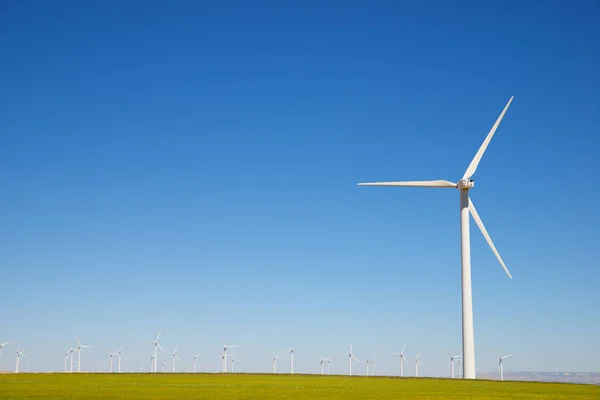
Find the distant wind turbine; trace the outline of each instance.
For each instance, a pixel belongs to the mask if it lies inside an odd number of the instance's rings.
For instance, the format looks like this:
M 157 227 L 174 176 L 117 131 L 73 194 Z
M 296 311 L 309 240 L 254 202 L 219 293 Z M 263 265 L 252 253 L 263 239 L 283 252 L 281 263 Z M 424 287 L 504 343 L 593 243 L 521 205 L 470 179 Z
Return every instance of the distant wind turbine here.
M 499 366 L 500 376 L 500 380 L 503 381 L 503 360 L 511 356 L 513 354 L 509 354 L 501 357 L 496 353 L 494 353 L 497 357 L 499 360 Z
M 408 361 L 406 360 L 404 356 L 404 352 L 406 345 L 405 343 L 404 345 L 401 352 L 398 354 L 393 354 L 393 356 L 399 356 L 400 358 L 400 376 L 402 377 L 404 376 L 403 371 L 403 362 L 409 365 Z
M 16 355 L 16 364 L 15 373 L 19 373 L 20 361 L 21 357 L 24 357 L 25 355 L 20 349 L 20 344 L 14 354 Z
M 241 360 L 237 359 L 233 356 L 231 356 L 231 372 L 234 373 L 234 366 L 235 362 L 237 362 Z
M 73 353 L 76 350 L 71 347 L 73 346 L 70 346 L 69 354 L 70 356 L 70 372 L 72 373 L 74 371 L 73 366 L 74 366 Z
M 320 363 L 321 375 L 325 374 L 324 373 L 324 362 L 328 359 L 324 358 L 320 358 Z
M 376 364 L 375 357 L 374 355 L 371 361 L 371 376 L 375 376 L 375 370 L 377 366 Z
M 177 354 L 177 347 L 179 346 L 176 346 L 173 353 L 171 354 L 172 356 L 172 372 L 175 373 L 176 369 L 176 359 L 179 360 L 180 360 L 179 356 Z
M 26 362 L 26 371 L 28 374 L 29 370 L 29 366 L 31 363 L 31 358 L 28 358 Z
M 349 352 L 342 354 L 340 357 L 348 356 L 349 358 L 349 374 L 351 377 L 352 373 L 352 359 L 356 360 L 357 362 L 361 362 L 355 356 L 352 351 L 352 343 L 350 346 Z
M 98 361 L 95 361 L 93 364 L 93 372 L 96 373 Z
M 448 352 L 449 357 L 450 355 L 451 373 L 451 377 L 454 378 L 455 378 L 455 361 L 457 360 L 458 356 L 455 356 Z
M 164 369 L 166 362 L 162 362 L 161 365 L 161 372 L 163 373 L 165 372 Z
M 284 359 L 281 357 L 277 356 L 274 354 L 273 353 L 273 357 L 271 361 L 272 361 L 273 365 L 273 373 L 276 373 L 277 361 L 279 359 Z
M 225 355 L 222 356 L 223 366 L 223 372 L 226 373 L 227 371 L 226 356 L 227 358 L 227 351 L 229 348 L 233 348 L 240 347 L 237 345 L 226 345 L 224 341 L 222 340 L 221 340 L 223 347 L 223 351 L 221 352 Z
M 154 345 L 154 370 L 156 373 L 157 369 L 157 358 L 158 354 L 157 351 L 159 347 L 166 355 L 166 352 L 162 346 L 160 345 L 159 340 L 161 334 L 161 330 L 159 330 L 159 332 L 155 341 L 149 343 Z
M 201 353 L 197 353 L 199 354 L 193 355 L 193 373 L 196 373 L 196 361 L 197 357 L 201 356 Z
M 81 372 L 80 367 L 81 369 L 81 349 L 90 347 L 92 346 L 86 345 L 82 345 L 77 336 L 76 337 L 76 341 L 77 339 L 78 346 L 76 349 L 76 350 L 78 353 L 78 363 L 77 372 Z
M 331 356 L 327 358 L 328 366 L 328 375 L 332 374 L 331 373 L 331 368 L 332 358 Z
M 415 364 L 415 377 L 418 377 L 419 367 L 423 365 L 420 361 L 419 359 L 420 355 L 420 351 L 416 356 L 414 360 Z
M 50 361 L 49 364 L 49 371 L 47 372 L 51 373 L 52 371 L 52 361 Z
M 67 370 L 67 363 L 70 352 L 70 350 L 67 350 L 64 355 L 65 359 L 64 357 L 64 371 L 66 374 Z
M 118 355 L 118 372 L 120 373 L 122 372 L 121 367 L 122 369 L 122 363 L 121 359 L 123 354 L 123 345 L 121 345 L 121 347 L 117 353 L 116 355 Z
M 359 183 L 360 186 L 391 186 L 445 188 L 457 188 L 460 192 L 460 220 L 461 242 L 462 286 L 462 338 L 464 362 L 463 367 L 463 377 L 467 379 L 476 379 L 474 344 L 473 318 L 470 247 L 469 218 L 470 213 L 500 263 L 511 280 L 511 275 L 495 247 L 474 206 L 469 196 L 469 190 L 474 187 L 473 176 L 484 153 L 513 99 L 511 97 L 490 131 L 461 179 L 456 183 L 443 180 L 423 181 L 388 182 Z
M 291 357 L 291 374 L 295 373 L 294 372 L 294 355 L 295 353 L 294 346 L 290 347 L 292 348 L 285 349 L 285 351 L 290 351 Z

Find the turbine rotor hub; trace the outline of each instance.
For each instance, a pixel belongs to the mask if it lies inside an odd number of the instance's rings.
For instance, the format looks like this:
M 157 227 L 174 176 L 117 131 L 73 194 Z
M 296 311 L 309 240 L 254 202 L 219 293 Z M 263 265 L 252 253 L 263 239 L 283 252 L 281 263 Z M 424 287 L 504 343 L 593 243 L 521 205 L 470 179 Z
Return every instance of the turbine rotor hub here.
M 460 190 L 468 190 L 473 188 L 474 186 L 474 181 L 472 180 L 459 180 L 457 184 L 457 189 Z

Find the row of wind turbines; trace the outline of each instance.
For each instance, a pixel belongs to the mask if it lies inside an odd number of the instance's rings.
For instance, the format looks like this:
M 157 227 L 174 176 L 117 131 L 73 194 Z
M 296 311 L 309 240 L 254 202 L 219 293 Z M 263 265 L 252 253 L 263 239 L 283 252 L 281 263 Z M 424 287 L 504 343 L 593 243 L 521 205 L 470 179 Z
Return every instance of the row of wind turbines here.
M 77 364 L 76 372 L 81 372 L 81 350 L 92 346 L 82 344 L 76 336 L 78 345 L 74 349 L 71 345 L 64 355 L 64 372 L 74 373 Z M 182 361 L 177 352 L 177 345 L 172 353 L 167 353 L 159 343 L 160 331 L 155 341 L 148 342 L 154 346 L 154 354 L 150 357 L 151 363 L 150 372 L 157 372 L 158 348 L 172 357 L 172 372 L 176 373 L 176 360 Z M 230 357 L 231 363 L 231 368 L 230 372 L 234 373 L 234 366 L 237 359 L 226 351 L 240 346 L 237 345 L 227 345 L 222 341 L 221 359 L 223 368 L 222 372 L 227 373 L 227 358 Z M 109 372 L 113 374 L 113 357 L 118 357 L 117 372 L 122 373 L 123 344 L 118 351 L 109 353 Z M 458 364 L 459 372 L 462 361 L 462 356 L 447 352 L 450 357 L 451 377 L 455 379 L 455 364 Z M 406 343 L 401 352 L 393 355 L 399 357 L 400 363 L 399 377 L 404 377 L 404 364 L 410 366 L 405 355 Z M 354 346 L 350 345 L 349 351 L 339 357 L 347 357 L 349 361 L 348 375 L 352 375 L 352 361 L 360 362 L 353 351 Z M 374 356 L 370 359 L 366 358 L 365 363 L 367 376 L 374 376 L 377 365 Z M 332 356 L 326 358 L 320 357 L 320 374 L 324 375 L 324 364 L 328 364 L 328 374 L 331 374 Z M 16 357 L 15 373 L 19 373 L 20 361 L 25 355 L 19 345 L 15 353 Z M 295 348 L 293 346 L 284 350 L 290 352 L 290 373 L 294 374 L 294 362 Z M 423 365 L 420 360 L 420 351 L 413 359 L 415 370 L 415 377 L 419 377 L 419 367 Z M 503 380 L 503 373 L 502 364 L 504 359 L 510 357 L 511 353 L 502 357 L 495 353 L 499 361 L 500 380 Z M 277 373 L 277 361 L 284 359 L 274 354 L 271 360 L 273 367 L 273 373 Z M 202 353 L 193 354 L 192 372 L 196 374 L 197 359 Z M 2 353 L 2 348 L 11 342 L 10 341 L 0 344 L 0 357 Z M 164 373 L 166 361 L 161 363 L 161 372 Z M 31 358 L 27 358 L 26 363 L 28 373 Z M 93 364 L 93 372 L 96 373 L 97 360 Z M 74 352 L 78 353 L 76 362 L 73 357 Z M 139 371 L 143 373 L 143 362 Z M 185 370 L 187 374 L 188 369 L 186 364 Z M 52 372 L 50 363 L 50 372 Z

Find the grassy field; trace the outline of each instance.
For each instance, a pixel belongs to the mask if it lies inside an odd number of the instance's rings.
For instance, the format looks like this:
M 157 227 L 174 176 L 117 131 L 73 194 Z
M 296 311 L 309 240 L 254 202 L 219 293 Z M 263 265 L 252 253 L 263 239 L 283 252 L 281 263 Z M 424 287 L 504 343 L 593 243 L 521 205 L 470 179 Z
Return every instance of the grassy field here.
M 32 398 L 41 399 L 129 399 L 133 398 L 154 399 L 214 399 L 218 398 L 237 399 L 377 399 L 535 399 L 600 399 L 600 386 L 546 383 L 451 380 L 447 379 L 326 376 L 313 375 L 203 374 L 0 374 L 0 399 Z

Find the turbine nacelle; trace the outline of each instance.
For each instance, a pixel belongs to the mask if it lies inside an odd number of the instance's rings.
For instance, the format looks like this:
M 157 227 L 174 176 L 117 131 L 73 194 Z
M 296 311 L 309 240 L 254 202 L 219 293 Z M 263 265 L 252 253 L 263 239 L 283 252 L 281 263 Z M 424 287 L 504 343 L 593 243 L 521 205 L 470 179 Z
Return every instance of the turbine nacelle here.
M 459 190 L 469 190 L 473 188 L 474 186 L 474 182 L 471 178 L 471 180 L 461 180 L 457 182 L 456 188 Z

